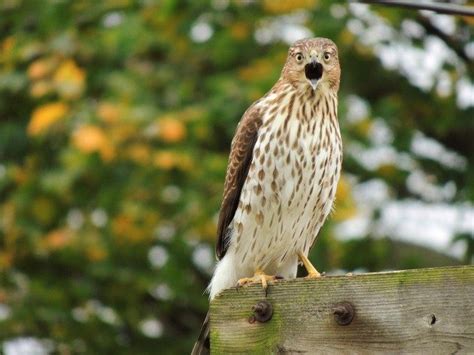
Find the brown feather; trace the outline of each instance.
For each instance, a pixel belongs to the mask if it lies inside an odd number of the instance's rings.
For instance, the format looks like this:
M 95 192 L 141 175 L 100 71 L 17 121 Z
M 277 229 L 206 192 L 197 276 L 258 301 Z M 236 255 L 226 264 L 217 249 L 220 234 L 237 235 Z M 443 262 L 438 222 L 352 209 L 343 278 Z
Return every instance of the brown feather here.
M 223 200 L 221 206 L 217 230 L 218 238 L 216 246 L 216 255 L 219 260 L 225 255 L 230 241 L 230 225 L 233 219 L 239 203 L 241 191 L 249 170 L 253 155 L 253 149 L 258 137 L 258 131 L 262 123 L 260 112 L 253 104 L 244 114 L 237 128 L 236 133 L 232 142 L 231 149 L 225 182 Z
M 198 339 L 195 343 L 195 344 L 192 350 L 191 355 L 205 355 L 210 354 L 210 329 L 209 312 L 208 312 L 204 321 L 202 325 Z

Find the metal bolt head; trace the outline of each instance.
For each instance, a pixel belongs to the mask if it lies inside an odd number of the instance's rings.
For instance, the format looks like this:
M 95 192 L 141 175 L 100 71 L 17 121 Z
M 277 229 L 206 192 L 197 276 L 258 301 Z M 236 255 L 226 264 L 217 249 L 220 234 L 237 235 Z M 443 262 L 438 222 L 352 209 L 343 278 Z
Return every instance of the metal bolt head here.
M 337 323 L 342 326 L 346 326 L 350 324 L 352 321 L 355 315 L 355 311 L 353 305 L 348 302 L 340 302 L 336 304 L 335 304 L 333 308 L 333 312 L 334 318 Z
M 253 323 L 256 321 L 263 323 L 268 321 L 271 320 L 273 314 L 273 310 L 272 305 L 268 302 L 264 300 L 263 300 L 261 301 L 260 301 L 252 307 L 252 310 L 254 314 L 249 318 L 249 323 Z

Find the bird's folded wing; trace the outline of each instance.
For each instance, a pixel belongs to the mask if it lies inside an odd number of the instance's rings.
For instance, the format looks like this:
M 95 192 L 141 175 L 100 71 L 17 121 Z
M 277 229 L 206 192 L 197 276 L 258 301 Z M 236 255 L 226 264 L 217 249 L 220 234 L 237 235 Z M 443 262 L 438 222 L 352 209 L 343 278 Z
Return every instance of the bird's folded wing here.
M 239 203 L 241 192 L 251 164 L 253 155 L 253 149 L 258 137 L 258 131 L 262 123 L 261 114 L 259 109 L 253 105 L 244 114 L 237 128 L 236 133 L 232 141 L 224 188 L 223 200 L 221 206 L 217 230 L 218 236 L 218 240 L 216 246 L 216 255 L 219 260 L 224 256 L 228 248 L 230 242 L 231 232 L 229 228 L 233 219 Z

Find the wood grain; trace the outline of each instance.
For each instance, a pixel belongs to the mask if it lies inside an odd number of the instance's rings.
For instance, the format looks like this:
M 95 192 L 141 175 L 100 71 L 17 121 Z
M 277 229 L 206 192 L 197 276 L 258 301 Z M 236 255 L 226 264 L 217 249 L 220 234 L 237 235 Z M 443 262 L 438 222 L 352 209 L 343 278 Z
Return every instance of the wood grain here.
M 374 354 L 385 353 L 474 354 L 474 266 L 462 266 L 379 273 L 360 274 L 352 276 L 328 276 L 313 280 L 300 279 L 278 282 L 269 286 L 266 296 L 260 285 L 226 290 L 211 303 L 211 349 L 214 354 L 244 353 Z M 273 314 L 270 321 L 264 323 L 248 322 L 253 313 L 252 306 L 263 299 L 273 306 Z M 355 317 L 349 325 L 340 326 L 334 318 L 334 305 L 346 301 L 355 308 Z

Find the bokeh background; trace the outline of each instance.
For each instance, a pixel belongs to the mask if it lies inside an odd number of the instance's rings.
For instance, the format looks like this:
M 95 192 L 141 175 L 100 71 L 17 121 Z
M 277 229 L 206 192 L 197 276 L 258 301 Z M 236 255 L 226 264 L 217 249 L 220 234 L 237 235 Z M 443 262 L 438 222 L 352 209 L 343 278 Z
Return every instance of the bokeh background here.
M 188 354 L 207 309 L 207 297 L 203 292 L 213 270 L 215 231 L 230 143 L 236 125 L 245 109 L 268 90 L 279 76 L 289 45 L 300 37 L 326 36 L 338 43 L 343 71 L 339 107 L 345 159 L 334 212 L 324 228 L 310 258 L 317 267 L 329 273 L 358 272 L 473 263 L 474 247 L 474 147 L 473 18 L 320 0 L 204 1 L 152 0 L 56 1 L 1 0 L 0 13 L 0 345 L 5 354 L 170 354 Z

